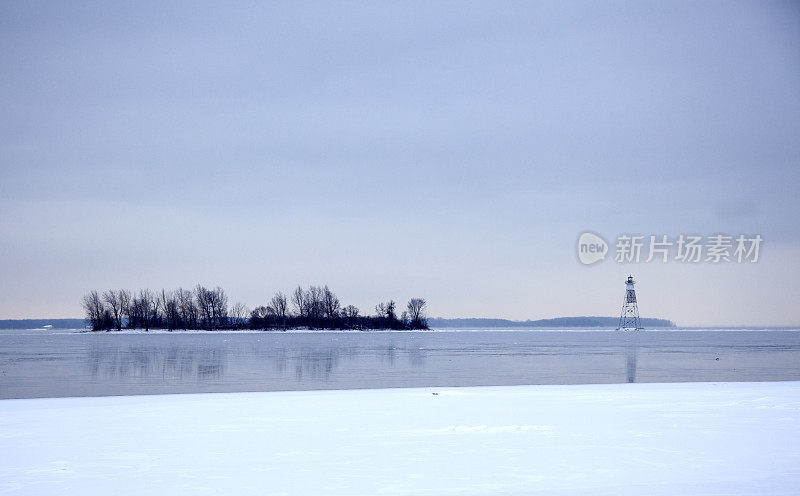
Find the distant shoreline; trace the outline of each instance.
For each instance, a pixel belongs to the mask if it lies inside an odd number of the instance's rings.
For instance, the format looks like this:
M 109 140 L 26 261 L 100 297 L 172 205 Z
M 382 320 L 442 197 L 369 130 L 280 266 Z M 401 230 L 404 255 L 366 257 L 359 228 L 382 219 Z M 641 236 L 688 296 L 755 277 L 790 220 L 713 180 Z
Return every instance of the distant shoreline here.
M 583 316 L 578 317 L 560 317 L 556 318 L 520 321 L 494 318 L 428 318 L 428 324 L 432 327 L 474 327 L 501 328 L 523 327 L 528 328 L 532 327 L 555 328 L 563 327 L 568 328 L 575 327 L 582 328 L 615 327 L 619 324 L 619 317 Z M 667 319 L 649 318 L 641 318 L 641 324 L 647 328 L 672 328 L 676 327 L 675 323 Z
M 420 332 L 424 333 L 437 332 L 517 332 L 617 332 L 616 326 L 601 326 L 591 327 L 569 326 L 554 327 L 534 326 L 517 326 L 499 327 L 466 325 L 461 327 L 449 326 L 432 326 L 425 330 L 358 329 L 327 329 L 293 328 L 282 329 L 276 328 L 266 330 L 262 329 L 219 329 L 215 330 L 179 329 L 172 330 L 164 329 L 132 329 L 92 331 L 90 328 L 82 326 L 60 326 L 54 325 L 50 327 L 23 325 L 18 324 L 11 326 L 0 325 L 0 331 L 55 331 L 59 334 L 92 335 L 118 334 L 123 335 L 148 334 L 262 334 L 341 333 L 349 334 L 378 332 L 387 333 L 395 333 Z M 800 326 L 702 326 L 690 327 L 677 326 L 673 327 L 655 327 L 645 328 L 640 332 L 695 332 L 704 331 L 713 332 L 736 331 L 800 331 Z M 55 322 L 55 318 L 47 322 Z
M 620 319 L 613 317 L 563 317 L 559 318 L 519 321 L 494 318 L 428 318 L 429 327 L 448 328 L 506 328 L 519 327 L 523 328 L 534 327 L 579 327 L 583 328 L 608 327 L 616 327 Z M 49 325 L 57 329 L 82 329 L 88 327 L 85 320 L 80 318 L 67 318 L 47 319 L 41 318 L 39 319 L 0 319 L 0 329 L 23 329 L 41 328 Z M 645 327 L 658 328 L 676 327 L 672 321 L 664 319 L 642 318 L 642 323 Z
M 428 322 L 431 329 L 441 330 L 454 329 L 515 330 L 536 329 L 541 330 L 552 329 L 595 330 L 616 328 L 618 319 L 610 317 L 566 317 L 558 319 L 543 319 L 532 321 L 516 321 L 501 319 L 468 318 L 462 319 L 429 318 Z M 83 331 L 87 329 L 84 319 L 68 318 L 58 318 L 56 319 L 0 319 L 0 329 L 22 329 L 26 330 L 43 329 L 47 326 L 55 330 L 68 330 Z M 670 321 L 662 319 L 643 319 L 645 330 L 796 330 L 800 329 L 800 325 L 770 326 L 744 325 L 740 326 L 677 326 Z M 573 321 L 577 319 L 585 320 L 603 319 L 608 324 L 594 325 L 581 325 Z M 285 332 L 281 329 L 267 331 L 258 330 L 233 330 L 229 332 Z M 670 325 L 652 325 L 651 320 L 669 322 Z M 560 325 L 546 324 L 555 320 L 563 321 Z M 181 330 L 163 331 L 167 333 L 181 333 L 186 331 Z M 365 332 L 373 329 L 347 331 L 350 332 Z M 321 332 L 320 328 L 303 332 Z M 300 329 L 289 329 L 286 332 L 296 331 Z M 148 333 L 157 333 L 152 328 Z M 222 329 L 208 332 L 223 332 Z

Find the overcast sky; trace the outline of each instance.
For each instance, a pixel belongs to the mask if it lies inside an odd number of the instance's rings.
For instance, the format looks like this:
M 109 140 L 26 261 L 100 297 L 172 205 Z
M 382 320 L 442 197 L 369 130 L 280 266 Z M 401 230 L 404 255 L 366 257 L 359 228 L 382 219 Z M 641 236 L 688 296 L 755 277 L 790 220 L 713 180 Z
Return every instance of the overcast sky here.
M 628 273 L 637 276 L 642 316 L 669 318 L 683 325 L 800 325 L 800 8 L 796 2 L 458 2 L 253 2 L 2 2 L 0 15 L 0 318 L 81 317 L 80 297 L 91 289 L 221 285 L 234 300 L 256 307 L 277 290 L 290 291 L 295 284 L 326 284 L 367 314 L 379 300 L 425 296 L 432 316 L 531 318 L 618 314 Z M 600 234 L 612 243 L 619 234 L 760 234 L 765 240 L 756 264 L 600 263 L 587 268 L 576 259 L 576 239 L 586 229 Z

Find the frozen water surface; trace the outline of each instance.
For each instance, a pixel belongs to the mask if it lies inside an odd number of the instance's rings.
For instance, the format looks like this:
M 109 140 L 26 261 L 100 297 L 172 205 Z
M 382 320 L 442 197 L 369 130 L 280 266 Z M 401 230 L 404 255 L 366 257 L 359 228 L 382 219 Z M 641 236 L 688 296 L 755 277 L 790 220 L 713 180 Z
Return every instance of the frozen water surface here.
M 41 331 L 0 331 L 0 398 L 16 398 L 176 393 L 445 386 L 712 381 L 757 381 L 800 380 L 800 331 L 648 331 L 632 333 L 609 331 L 473 331 L 439 332 L 289 332 L 162 334 L 82 334 Z

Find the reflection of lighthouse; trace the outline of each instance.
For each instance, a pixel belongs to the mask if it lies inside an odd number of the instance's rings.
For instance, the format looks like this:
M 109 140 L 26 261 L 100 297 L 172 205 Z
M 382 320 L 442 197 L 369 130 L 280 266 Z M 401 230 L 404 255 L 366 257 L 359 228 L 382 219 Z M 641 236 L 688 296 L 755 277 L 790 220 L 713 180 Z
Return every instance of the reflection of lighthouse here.
M 626 350 L 626 376 L 628 383 L 633 383 L 636 381 L 637 363 L 637 349 L 636 345 L 629 345 Z
M 621 312 L 618 330 L 635 330 L 642 329 L 640 322 L 636 295 L 634 287 L 635 282 L 632 276 L 628 276 L 626 283 L 626 293 Z

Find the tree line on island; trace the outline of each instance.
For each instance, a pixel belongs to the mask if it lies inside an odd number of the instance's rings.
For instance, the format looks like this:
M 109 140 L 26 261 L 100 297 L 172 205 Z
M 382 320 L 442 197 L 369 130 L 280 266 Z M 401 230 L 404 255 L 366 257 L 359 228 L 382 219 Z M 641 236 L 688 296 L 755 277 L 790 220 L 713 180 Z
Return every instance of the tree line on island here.
M 227 293 L 220 287 L 210 289 L 198 284 L 194 289 L 163 290 L 156 292 L 146 289 L 133 292 L 126 290 L 90 291 L 82 300 L 86 323 L 95 331 L 131 329 L 210 330 L 252 329 L 257 330 L 309 328 L 314 329 L 391 329 L 395 330 L 428 329 L 425 299 L 412 297 L 400 315 L 394 300 L 377 304 L 374 315 L 361 315 L 359 309 L 352 305 L 342 306 L 338 297 L 326 286 L 310 286 L 307 290 L 299 286 L 288 296 L 278 291 L 267 303 L 250 311 L 246 306 L 238 302 L 229 307 Z

